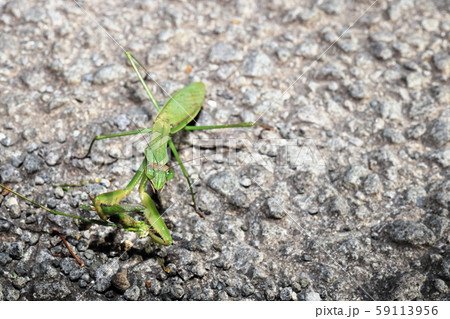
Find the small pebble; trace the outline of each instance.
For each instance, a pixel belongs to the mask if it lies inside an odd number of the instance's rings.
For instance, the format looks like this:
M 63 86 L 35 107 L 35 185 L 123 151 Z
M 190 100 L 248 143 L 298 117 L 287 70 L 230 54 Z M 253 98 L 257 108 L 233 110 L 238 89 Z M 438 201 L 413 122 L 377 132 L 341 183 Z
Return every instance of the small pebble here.
M 328 83 L 327 88 L 328 90 L 333 91 L 333 92 L 338 90 L 339 86 L 337 82 L 333 81 L 332 81 Z
M 447 285 L 444 280 L 438 278 L 434 280 L 434 286 L 438 292 L 442 293 L 443 294 L 447 293 L 449 290 Z
M 386 128 L 383 132 L 383 137 L 391 143 L 394 144 L 400 144 L 405 142 L 406 140 L 401 131 L 391 128 Z
M 344 4 L 345 2 L 338 0 L 327 0 L 320 5 L 320 9 L 324 11 L 326 13 L 330 15 L 338 15 L 343 11 L 345 7 Z
M 290 51 L 286 48 L 279 48 L 276 52 L 276 54 L 278 58 L 281 62 L 285 62 L 289 60 L 291 56 L 291 55 Z
M 355 84 L 353 84 L 348 87 L 348 91 L 351 97 L 352 97 L 359 100 L 364 99 L 366 94 L 365 87 L 363 84 L 359 83 Z
M 117 126 L 120 131 L 124 131 L 131 123 L 131 122 L 127 115 L 125 114 L 119 114 L 114 121 L 115 125 Z
M 33 154 L 27 154 L 25 157 L 23 166 L 28 174 L 31 174 L 40 171 L 43 167 L 43 161 L 37 155 Z
M 331 201 L 330 209 L 330 213 L 332 213 L 342 215 L 346 215 L 349 213 L 350 209 L 346 199 L 340 196 L 334 196 Z
M 16 197 L 11 197 L 13 196 L 9 197 L 8 198 L 5 202 L 5 207 L 9 209 L 9 213 L 11 217 L 15 219 L 20 217 L 20 208 Z
M 166 29 L 168 30 L 164 30 L 158 33 L 157 37 L 159 42 L 167 42 L 172 39 L 175 35 L 175 34 L 174 30 L 170 29 Z
M 340 40 L 342 41 L 338 41 L 337 44 L 340 49 L 346 53 L 351 53 L 356 52 L 359 48 L 358 44 L 354 41 L 350 40 Z
M 37 130 L 34 128 L 25 128 L 23 132 L 22 133 L 22 137 L 26 140 L 28 141 L 33 140 L 37 137 Z
M 105 186 L 103 187 L 109 188 L 111 184 L 109 180 L 107 179 L 103 179 L 101 180 L 100 181 L 100 185 Z
M 79 280 L 85 271 L 82 269 L 72 269 L 69 274 L 69 278 L 71 281 L 75 281 Z
M 395 51 L 401 56 L 404 57 L 410 57 L 413 51 L 410 46 L 409 44 L 403 42 L 397 41 L 395 42 L 393 42 L 392 46 Z
M 0 220 L 0 232 L 7 232 L 11 227 L 11 223 L 5 220 L 1 219 Z
M 319 46 L 317 42 L 313 40 L 304 40 L 299 46 L 295 52 L 295 54 L 303 57 L 309 59 L 313 59 L 319 52 Z
M 85 280 L 81 279 L 79 279 L 78 282 L 79 287 L 81 288 L 85 288 L 89 285 L 88 284 Z
M 125 291 L 124 294 L 124 298 L 127 300 L 131 301 L 135 301 L 139 300 L 140 295 L 140 291 L 139 287 L 134 285 L 135 286 L 133 286 Z
M 259 91 L 250 89 L 251 90 L 247 90 L 244 94 L 244 98 L 243 96 L 242 103 L 245 105 L 253 106 L 257 103 L 260 96 L 260 92 Z
M 45 161 L 48 166 L 55 166 L 59 162 L 61 155 L 60 153 L 52 151 L 53 152 L 49 152 L 45 157 Z
M 369 195 L 373 195 L 381 192 L 382 190 L 382 183 L 380 178 L 379 175 L 374 173 L 375 174 L 369 174 L 364 182 L 363 189 L 364 187 L 364 192 Z
M 15 137 L 8 136 L 4 138 L 0 141 L 0 142 L 3 146 L 8 147 L 12 146 L 17 143 L 18 139 L 19 138 Z
M 209 54 L 209 62 L 219 64 L 223 63 L 227 63 L 231 62 L 240 61 L 243 59 L 243 55 L 239 50 L 235 49 L 232 45 L 220 42 L 219 42 L 212 47 Z
M 312 291 L 306 293 L 304 299 L 305 297 L 305 301 L 321 301 L 321 298 L 319 293 Z
M 5 298 L 5 300 L 10 301 L 15 301 L 19 300 L 20 294 L 19 290 L 13 289 L 15 288 L 9 288 L 11 289 L 7 289 L 4 294 Z
M 259 51 L 252 51 L 246 55 L 242 64 L 241 68 L 242 74 L 247 76 L 254 77 L 259 77 L 268 75 L 272 73 L 273 64 L 270 58 L 265 54 Z
M 66 139 L 66 134 L 62 131 L 58 131 L 56 135 L 57 137 L 57 141 L 62 144 L 63 143 L 65 143 Z
M 118 272 L 112 277 L 111 282 L 113 286 L 117 289 L 121 291 L 125 291 L 131 287 L 131 285 L 128 280 L 126 272 Z
M 70 102 L 70 99 L 66 97 L 55 97 L 48 103 L 47 108 L 47 112 L 50 112 L 56 109 L 58 109 L 66 105 Z
M 43 178 L 39 176 L 36 176 L 35 179 L 35 185 L 43 185 L 45 182 Z
M 362 184 L 362 179 L 366 176 L 367 176 L 369 172 L 367 168 L 365 167 L 366 166 L 354 164 L 356 165 L 352 165 L 346 173 L 344 177 L 344 185 L 350 188 L 356 189 L 357 188 Z
M 32 143 L 28 145 L 27 149 L 26 149 L 28 153 L 32 153 L 33 152 L 39 148 L 37 144 L 36 143 Z
M 239 180 L 240 184 L 245 187 L 249 187 L 252 183 L 251 179 L 249 178 L 243 178 Z
M 267 199 L 267 203 L 268 209 L 266 212 L 266 216 L 270 218 L 280 219 L 286 216 L 287 214 L 284 202 L 282 198 L 278 195 L 276 194 L 271 197 Z
M 397 220 L 391 223 L 387 229 L 388 233 L 394 242 L 401 243 L 407 243 L 413 245 L 431 245 L 436 239 L 434 233 L 427 227 L 421 223 L 408 220 Z
M 12 260 L 12 259 L 7 253 L 1 252 L 0 253 L 0 265 L 4 266 Z
M 24 246 L 22 242 L 15 242 L 11 243 L 8 250 L 9 256 L 13 259 L 18 260 L 22 258 L 24 253 Z
M 54 192 L 55 198 L 60 199 L 62 199 L 64 196 L 64 190 L 60 187 L 56 187 L 55 189 L 54 187 Z
M 182 298 L 185 292 L 181 285 L 175 284 L 170 288 L 170 292 L 173 298 L 178 300 Z
M 124 66 L 123 66 L 119 64 L 111 64 L 101 68 L 94 74 L 93 81 L 94 84 L 99 84 L 103 85 L 123 78 L 127 73 L 127 71 Z
M 419 72 L 415 72 L 408 74 L 406 77 L 406 83 L 408 88 L 420 88 L 422 84 L 423 80 L 423 77 L 421 73 Z
M 223 81 L 229 78 L 236 70 L 236 66 L 235 66 L 232 64 L 226 64 L 220 66 L 215 73 L 215 77 L 218 79 Z
M 293 300 L 293 295 L 294 295 L 291 287 L 285 287 L 287 288 L 283 288 L 280 292 L 280 299 L 283 301 L 288 301 Z
M 17 168 L 21 166 L 24 160 L 24 157 L 20 156 L 16 156 L 11 159 L 11 164 L 15 167 Z
M 392 49 L 391 51 L 386 44 L 382 42 L 375 42 L 370 45 L 370 50 L 373 55 L 377 58 L 382 60 L 386 60 L 390 59 L 393 55 Z
M 431 18 L 426 18 L 428 19 L 423 19 L 421 23 L 422 23 L 422 26 L 426 31 L 431 32 L 435 32 L 439 31 L 439 20 Z
M 430 122 L 427 126 L 427 130 L 425 136 L 425 138 L 429 143 L 438 147 L 441 147 L 445 145 L 450 141 L 450 123 L 447 119 L 443 118 L 437 118 Z
M 444 52 L 440 52 L 433 55 L 432 61 L 436 68 L 445 75 L 450 75 L 450 56 L 448 53 Z

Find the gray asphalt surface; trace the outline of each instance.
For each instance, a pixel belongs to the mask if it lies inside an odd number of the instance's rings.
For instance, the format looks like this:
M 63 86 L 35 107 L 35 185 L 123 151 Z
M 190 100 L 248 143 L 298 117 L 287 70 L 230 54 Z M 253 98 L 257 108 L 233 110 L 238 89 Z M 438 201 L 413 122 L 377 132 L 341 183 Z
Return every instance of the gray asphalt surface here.
M 90 203 L 89 197 L 124 187 L 141 163 L 148 134 L 98 141 L 90 157 L 81 161 L 72 157 L 85 152 L 93 136 L 149 128 L 156 113 L 125 57 L 124 50 L 130 50 L 150 71 L 149 87 L 161 104 L 174 92 L 197 80 L 206 83 L 207 97 L 196 126 L 256 121 L 274 130 L 258 127 L 211 131 L 180 132 L 173 138 L 194 183 L 197 200 L 207 219 L 200 219 L 193 209 L 187 184 L 175 160 L 169 162 L 177 174 L 159 194 L 158 207 L 174 238 L 173 246 L 164 247 L 120 229 L 76 222 L 66 217 L 51 215 L 10 194 L 0 194 L 0 300 L 448 300 L 450 279 L 449 218 L 450 188 L 449 170 L 450 162 L 450 60 L 449 51 L 450 13 L 448 1 L 361 1 L 339 0 L 317 1 L 135 1 L 88 1 L 79 6 L 73 1 L 0 1 L 0 182 L 55 210 L 91 218 L 96 216 L 79 208 Z M 86 266 L 80 267 L 53 229 L 63 234 Z M 139 203 L 137 192 L 127 197 L 127 203 Z M 68 189 L 52 186 L 61 184 L 85 184 Z

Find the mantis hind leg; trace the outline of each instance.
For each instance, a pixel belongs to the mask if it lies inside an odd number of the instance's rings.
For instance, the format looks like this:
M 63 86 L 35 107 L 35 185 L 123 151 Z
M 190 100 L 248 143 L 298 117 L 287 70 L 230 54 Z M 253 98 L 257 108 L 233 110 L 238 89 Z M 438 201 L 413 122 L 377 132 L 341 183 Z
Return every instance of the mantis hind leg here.
M 201 218 L 205 219 L 205 217 L 200 211 L 197 206 L 193 189 L 192 184 L 190 180 L 189 175 L 182 162 L 177 151 L 175 146 L 172 141 L 173 140 L 169 140 L 169 145 L 176 159 L 179 164 L 184 176 L 186 179 L 188 183 L 195 211 Z
M 116 226 L 116 224 L 110 223 L 106 221 L 102 220 L 98 220 L 85 218 L 78 216 L 65 213 L 50 209 L 38 203 L 33 200 L 28 198 L 21 194 L 2 184 L 0 184 L 0 188 L 1 188 L 23 199 L 32 204 L 37 206 L 46 211 L 56 215 L 59 215 L 79 220 L 90 223 L 94 223 L 99 225 L 110 226 Z

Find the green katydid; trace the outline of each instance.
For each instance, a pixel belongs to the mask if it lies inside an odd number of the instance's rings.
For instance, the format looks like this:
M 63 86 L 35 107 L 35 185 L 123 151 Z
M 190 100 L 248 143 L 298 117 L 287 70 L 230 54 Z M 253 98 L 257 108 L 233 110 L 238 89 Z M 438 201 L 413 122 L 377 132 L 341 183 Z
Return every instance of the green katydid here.
M 150 142 L 144 151 L 144 158 L 138 170 L 125 188 L 101 194 L 93 199 L 93 208 L 102 220 L 86 220 L 88 221 L 111 226 L 120 226 L 126 230 L 138 232 L 141 237 L 150 236 L 154 242 L 164 245 L 171 245 L 173 240 L 168 229 L 156 208 L 154 202 L 146 191 L 149 181 L 154 191 L 159 191 L 174 175 L 173 171 L 167 164 L 169 160 L 167 145 L 171 149 L 188 183 L 195 211 L 204 218 L 197 207 L 191 181 L 187 172 L 170 137 L 170 135 L 182 130 L 204 130 L 243 127 L 250 127 L 258 124 L 252 122 L 224 125 L 206 126 L 188 126 L 187 124 L 195 118 L 201 109 L 206 92 L 204 84 L 200 82 L 192 83 L 171 96 L 161 109 L 138 69 L 139 65 L 147 75 L 147 70 L 130 52 L 126 52 L 126 56 L 137 75 L 148 96 L 158 112 L 151 128 L 115 134 L 98 136 L 93 139 L 85 156 L 76 158 L 83 159 L 89 156 L 95 141 L 109 138 L 147 133 L 152 133 Z M 130 194 L 138 183 L 141 205 L 119 205 L 120 201 Z M 148 223 L 135 220 L 128 215 L 129 212 L 142 212 Z M 21 197 L 53 213 L 63 214 L 48 209 L 22 196 Z M 65 214 L 65 216 L 82 219 L 71 215 Z M 116 223 L 107 223 L 108 218 Z M 6 187 L 0 184 L 0 187 L 7 189 Z

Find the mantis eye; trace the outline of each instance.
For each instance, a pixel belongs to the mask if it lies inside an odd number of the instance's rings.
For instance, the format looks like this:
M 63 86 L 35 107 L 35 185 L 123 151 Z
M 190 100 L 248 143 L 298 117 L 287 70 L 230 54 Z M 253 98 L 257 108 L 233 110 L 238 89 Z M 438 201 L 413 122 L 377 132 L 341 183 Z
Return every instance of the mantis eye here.
M 173 178 L 174 174 L 173 170 L 170 168 L 166 170 L 166 179 L 167 181 Z

